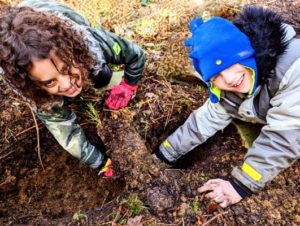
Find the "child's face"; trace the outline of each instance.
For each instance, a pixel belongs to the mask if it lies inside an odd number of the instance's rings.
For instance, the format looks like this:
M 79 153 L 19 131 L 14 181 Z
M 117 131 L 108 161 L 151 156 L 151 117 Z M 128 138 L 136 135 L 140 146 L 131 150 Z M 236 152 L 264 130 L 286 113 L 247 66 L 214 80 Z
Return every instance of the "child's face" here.
M 253 80 L 251 75 L 251 71 L 240 64 L 235 64 L 230 67 L 224 70 L 220 73 L 212 78 L 210 81 L 221 90 L 236 92 L 243 93 L 247 93 L 251 90 Z
M 82 77 L 81 73 L 79 69 L 74 67 L 68 68 L 68 65 L 64 63 L 61 59 L 52 53 L 51 58 L 43 59 L 37 59 L 32 61 L 32 66 L 30 70 L 29 69 L 30 78 L 39 85 L 39 86 L 50 94 L 71 97 L 75 97 L 81 92 L 82 88 Z

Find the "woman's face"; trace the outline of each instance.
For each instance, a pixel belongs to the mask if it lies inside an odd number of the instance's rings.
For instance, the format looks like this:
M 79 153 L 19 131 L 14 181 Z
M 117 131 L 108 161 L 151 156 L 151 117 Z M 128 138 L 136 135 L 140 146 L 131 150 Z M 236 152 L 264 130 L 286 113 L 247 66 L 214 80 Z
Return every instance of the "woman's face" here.
M 253 80 L 252 76 L 251 71 L 240 64 L 235 64 L 230 67 L 224 70 L 220 73 L 212 78 L 210 82 L 222 90 L 235 92 L 242 93 L 248 93 L 250 90 L 252 86 Z
M 36 59 L 32 60 L 32 66 L 29 71 L 30 77 L 33 81 L 39 85 L 39 86 L 50 94 L 71 97 L 75 97 L 81 92 L 82 88 L 82 75 L 79 69 L 74 67 L 68 68 L 68 65 L 61 60 L 57 55 L 51 53 L 51 58 L 43 59 Z

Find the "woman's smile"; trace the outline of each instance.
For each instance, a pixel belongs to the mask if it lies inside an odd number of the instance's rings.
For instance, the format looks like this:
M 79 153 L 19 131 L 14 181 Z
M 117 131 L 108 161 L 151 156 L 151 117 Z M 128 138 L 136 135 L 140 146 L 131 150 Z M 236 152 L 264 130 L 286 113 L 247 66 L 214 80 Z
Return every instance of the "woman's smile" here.
M 43 59 L 36 59 L 32 60 L 32 66 L 29 71 L 31 79 L 38 83 L 40 87 L 49 93 L 49 94 L 66 96 L 69 97 L 75 97 L 81 92 L 82 88 L 82 78 L 81 73 L 79 69 L 74 67 L 70 67 L 65 63 L 57 56 L 52 53 L 51 58 Z

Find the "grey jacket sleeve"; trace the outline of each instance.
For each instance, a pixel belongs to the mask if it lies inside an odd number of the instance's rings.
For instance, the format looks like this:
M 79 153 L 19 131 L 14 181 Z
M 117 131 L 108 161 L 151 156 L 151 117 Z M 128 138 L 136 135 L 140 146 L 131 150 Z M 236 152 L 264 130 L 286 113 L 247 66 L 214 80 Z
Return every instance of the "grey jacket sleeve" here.
M 170 162 L 173 162 L 207 140 L 210 137 L 214 135 L 217 131 L 222 129 L 226 127 L 230 123 L 232 119 L 223 107 L 218 103 L 214 104 L 208 99 L 203 106 L 193 112 L 188 118 L 185 123 L 181 126 L 162 143 L 159 148 L 159 151 L 161 155 Z
M 244 160 L 244 163 L 240 166 L 235 167 L 232 173 L 233 177 L 237 179 L 252 191 L 254 192 L 264 187 L 266 183 L 270 181 L 283 170 L 287 168 L 299 158 L 300 152 L 300 81 L 299 77 L 300 73 L 300 58 L 289 68 L 282 80 L 278 91 L 275 96 L 271 99 L 270 103 L 272 107 L 267 114 L 267 125 L 263 127 L 261 133 L 247 153 Z
M 76 116 L 67 106 L 63 106 L 58 109 L 53 110 L 53 112 L 45 114 L 46 113 L 37 112 L 38 117 L 44 124 L 62 147 L 72 155 L 78 159 L 82 162 L 88 165 L 93 168 L 97 167 L 101 164 L 104 159 L 104 154 L 102 153 L 86 139 L 86 137 L 81 127 L 75 122 Z

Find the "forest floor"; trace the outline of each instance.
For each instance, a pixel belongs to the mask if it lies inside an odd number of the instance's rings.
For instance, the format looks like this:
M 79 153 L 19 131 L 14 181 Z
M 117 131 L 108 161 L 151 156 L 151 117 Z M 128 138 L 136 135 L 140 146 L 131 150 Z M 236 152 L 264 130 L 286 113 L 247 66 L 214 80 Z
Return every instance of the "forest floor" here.
M 108 179 L 97 175 L 96 171 L 82 164 L 61 148 L 43 125 L 38 120 L 41 162 L 38 155 L 36 127 L 29 107 L 21 101 L 0 81 L 0 157 L 0 225 L 126 225 L 130 226 L 182 225 L 300 225 L 300 199 L 299 161 L 279 175 L 261 191 L 237 204 L 225 209 L 207 201 L 197 192 L 197 188 L 209 179 L 216 178 L 230 179 L 233 167 L 241 163 L 246 152 L 239 134 L 233 125 L 218 133 L 179 161 L 175 166 L 167 169 L 176 184 L 174 188 L 179 195 L 173 208 L 160 213 L 153 213 L 139 197 L 138 191 L 129 191 L 123 178 Z M 179 44 L 189 35 L 186 24 L 195 8 L 182 5 L 173 6 L 168 0 L 152 3 L 145 8 L 134 2 L 135 12 L 127 15 L 135 18 L 134 23 L 122 23 L 115 26 L 117 18 L 104 13 L 103 26 L 121 35 L 130 36 L 146 50 L 148 59 L 147 67 L 136 97 L 126 109 L 119 111 L 132 118 L 132 125 L 138 132 L 150 153 L 169 135 L 184 122 L 190 113 L 202 105 L 207 98 L 207 92 L 199 80 L 192 76 L 192 70 L 183 49 Z M 113 117 L 119 117 L 116 112 L 108 110 L 103 102 L 109 93 L 92 90 L 76 99 L 72 107 L 78 117 L 78 122 L 84 128 L 96 127 L 95 122 L 103 133 L 99 134 L 109 150 L 113 141 L 115 124 Z M 154 13 L 163 2 L 171 4 L 166 8 L 174 12 L 186 12 L 186 16 L 179 18 L 169 16 L 162 21 L 168 20 L 169 26 L 156 27 L 150 22 L 156 18 Z M 87 103 L 92 103 L 100 117 L 87 117 Z M 142 15 L 146 15 L 144 20 L 135 20 Z M 144 29 L 152 34 L 145 36 Z M 127 11 L 121 5 L 120 10 Z M 149 9 L 153 14 L 146 14 Z

